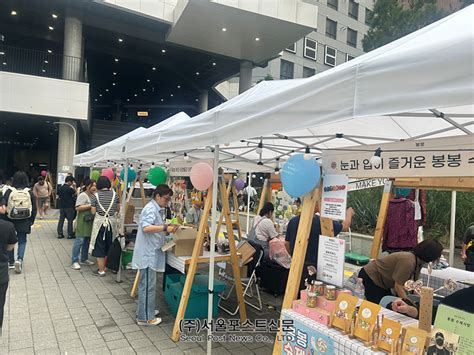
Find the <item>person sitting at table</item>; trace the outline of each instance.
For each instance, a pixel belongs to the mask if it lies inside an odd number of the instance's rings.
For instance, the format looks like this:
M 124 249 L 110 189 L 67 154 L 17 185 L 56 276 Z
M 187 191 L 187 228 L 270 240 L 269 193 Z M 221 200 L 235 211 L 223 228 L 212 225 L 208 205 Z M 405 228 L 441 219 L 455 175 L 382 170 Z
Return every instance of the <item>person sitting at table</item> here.
M 443 247 L 437 240 L 431 239 L 427 239 L 416 245 L 411 252 L 398 252 L 383 256 L 370 262 L 359 271 L 358 277 L 362 278 L 365 291 L 365 296 L 368 301 L 378 304 L 383 297 L 391 295 L 391 288 L 395 290 L 396 295 L 403 298 L 407 296 L 404 286 L 405 282 L 411 279 L 418 280 L 422 266 L 430 262 L 433 262 L 439 259 L 442 253 Z
M 472 300 L 474 297 L 474 286 L 469 287 L 458 290 L 450 295 L 445 297 L 440 301 L 440 306 L 441 304 L 452 307 L 465 312 L 474 313 L 474 303 Z M 410 301 L 406 299 L 397 299 L 386 307 L 396 312 L 401 313 L 413 318 L 418 318 L 419 314 L 419 304 Z M 437 310 L 439 306 L 433 306 L 433 313 L 432 320 L 434 321 L 436 317 Z
M 186 224 L 196 226 L 198 226 L 202 212 L 202 202 L 199 200 L 193 200 L 192 205 L 192 206 L 187 213 L 185 219 Z
M 253 228 L 255 240 L 254 241 L 262 245 L 265 254 L 265 258 L 268 258 L 269 244 L 270 240 L 279 236 L 280 234 L 276 228 L 273 220 L 274 206 L 271 202 L 266 202 L 257 216 L 254 219 L 253 224 Z
M 165 237 L 167 233 L 175 233 L 179 227 L 178 225 L 166 224 L 165 210 L 172 197 L 173 192 L 168 185 L 162 184 L 157 186 L 152 195 L 152 199 L 143 209 L 141 213 L 139 223 L 132 261 L 132 269 L 139 269 L 137 324 L 141 326 L 152 326 L 159 325 L 162 320 L 155 316 L 159 313 L 155 310 L 156 288 L 156 272 L 164 272 L 165 266 L 165 253 L 161 249 L 166 242 Z

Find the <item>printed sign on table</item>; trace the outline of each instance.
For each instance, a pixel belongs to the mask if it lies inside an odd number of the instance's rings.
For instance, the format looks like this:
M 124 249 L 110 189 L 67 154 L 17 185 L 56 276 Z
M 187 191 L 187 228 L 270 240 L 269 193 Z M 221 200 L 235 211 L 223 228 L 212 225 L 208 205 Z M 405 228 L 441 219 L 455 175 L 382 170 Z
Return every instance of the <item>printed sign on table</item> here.
M 348 184 L 348 176 L 341 174 L 337 174 L 333 175 L 325 175 L 323 181 L 322 203 L 321 210 L 321 216 L 324 217 L 333 219 L 344 220 L 345 218 L 347 200 Z
M 440 328 L 452 333 L 459 335 L 459 343 L 458 354 L 472 354 L 472 349 L 474 349 L 474 314 L 455 309 L 451 307 L 443 305 L 440 305 L 438 308 L 434 325 L 436 328 Z
M 318 259 L 317 266 L 317 279 L 326 283 L 341 287 L 343 286 L 344 276 L 345 245 L 345 240 L 332 237 L 323 236 L 321 235 L 319 239 Z
M 286 331 L 283 331 L 282 348 L 282 355 L 298 355 L 315 354 L 334 355 L 334 342 L 329 336 L 318 331 L 317 330 L 306 325 L 301 321 L 283 314 L 283 322 L 289 319 L 293 320 L 293 326 Z

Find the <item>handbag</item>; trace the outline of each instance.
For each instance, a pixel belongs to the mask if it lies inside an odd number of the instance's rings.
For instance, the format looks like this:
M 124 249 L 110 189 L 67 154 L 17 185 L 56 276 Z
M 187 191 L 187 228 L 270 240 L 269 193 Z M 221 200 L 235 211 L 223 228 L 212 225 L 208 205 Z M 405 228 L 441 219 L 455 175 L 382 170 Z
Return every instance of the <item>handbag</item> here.
M 83 218 L 83 221 L 86 222 L 91 222 L 93 221 L 95 216 L 91 213 L 87 213 L 89 214 L 85 214 Z

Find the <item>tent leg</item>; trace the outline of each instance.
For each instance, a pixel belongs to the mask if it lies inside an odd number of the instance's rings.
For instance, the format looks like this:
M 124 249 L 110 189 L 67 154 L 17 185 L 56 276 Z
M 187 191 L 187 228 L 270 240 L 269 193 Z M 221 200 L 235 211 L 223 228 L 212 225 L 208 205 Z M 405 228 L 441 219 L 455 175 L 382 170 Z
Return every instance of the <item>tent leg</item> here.
M 214 279 L 215 244 L 218 231 L 217 230 L 216 222 L 217 210 L 218 179 L 219 157 L 219 146 L 216 145 L 214 152 L 213 181 L 212 208 L 211 222 L 210 245 L 209 271 L 208 288 L 209 292 L 208 297 L 208 324 L 212 324 L 213 312 L 213 301 Z M 207 354 L 212 354 L 212 330 L 209 326 L 207 334 Z M 221 218 L 218 222 L 222 223 L 223 213 L 221 213 Z
M 126 195 L 127 197 L 128 172 L 129 164 L 129 159 L 126 159 L 124 166 L 124 169 L 126 169 L 124 173 L 124 188 L 122 192 L 122 201 L 120 211 L 121 215 L 120 234 L 124 236 L 125 230 L 124 224 L 125 222 L 125 217 L 127 200 Z M 116 282 L 121 283 L 122 281 L 121 277 L 122 269 L 121 265 L 122 263 L 122 257 L 120 254 L 119 266 L 116 278 Z
M 452 191 L 451 198 L 451 205 L 450 234 L 449 255 L 449 263 L 451 267 L 454 267 L 454 261 L 455 237 L 456 215 L 456 203 L 457 193 L 456 191 Z

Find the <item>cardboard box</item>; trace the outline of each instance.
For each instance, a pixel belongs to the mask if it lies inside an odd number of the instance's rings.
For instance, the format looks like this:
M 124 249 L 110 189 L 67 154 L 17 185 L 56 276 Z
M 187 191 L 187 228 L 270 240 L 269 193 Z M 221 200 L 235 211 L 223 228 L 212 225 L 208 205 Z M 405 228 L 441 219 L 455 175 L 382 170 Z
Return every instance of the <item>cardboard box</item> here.
M 245 278 L 247 277 L 248 269 L 247 265 L 244 265 L 240 267 L 240 276 L 241 278 Z M 226 265 L 226 275 L 232 275 L 233 277 L 233 270 L 231 265 L 230 262 L 227 262 Z
M 174 254 L 177 256 L 191 256 L 193 251 L 198 231 L 196 229 L 189 227 L 180 227 L 180 229 L 175 233 L 173 237 L 174 249 Z M 203 248 L 200 249 L 199 257 L 203 255 Z

